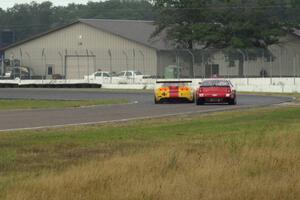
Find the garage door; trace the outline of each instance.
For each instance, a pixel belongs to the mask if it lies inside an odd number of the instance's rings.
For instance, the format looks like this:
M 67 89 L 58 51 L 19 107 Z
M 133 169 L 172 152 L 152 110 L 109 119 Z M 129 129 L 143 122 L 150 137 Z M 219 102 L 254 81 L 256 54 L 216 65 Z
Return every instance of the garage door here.
M 88 56 L 70 56 L 66 57 L 66 78 L 69 79 L 83 79 L 85 75 L 88 75 L 94 72 L 95 70 L 95 61 L 94 57 Z

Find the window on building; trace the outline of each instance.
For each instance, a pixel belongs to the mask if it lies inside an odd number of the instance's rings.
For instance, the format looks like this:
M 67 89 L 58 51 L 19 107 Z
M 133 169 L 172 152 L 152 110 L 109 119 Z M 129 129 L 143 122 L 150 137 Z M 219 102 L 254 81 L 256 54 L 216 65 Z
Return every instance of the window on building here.
M 229 62 L 229 67 L 235 67 L 236 65 L 235 66 L 235 61 L 230 59 Z
M 47 69 L 47 74 L 49 75 L 53 75 L 53 66 L 48 66 Z

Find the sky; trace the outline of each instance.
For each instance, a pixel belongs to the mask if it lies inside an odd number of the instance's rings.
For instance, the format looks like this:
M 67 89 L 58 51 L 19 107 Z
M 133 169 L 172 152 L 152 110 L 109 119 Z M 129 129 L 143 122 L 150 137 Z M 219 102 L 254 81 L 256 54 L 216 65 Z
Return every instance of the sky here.
M 33 1 L 34 0 L 0 0 L 0 7 L 5 10 L 8 8 L 13 7 L 14 4 L 19 3 L 17 4 L 25 3 L 29 3 Z M 95 0 L 48 0 L 51 1 L 55 6 L 59 6 L 63 5 L 64 6 L 69 4 L 70 3 L 85 4 L 90 1 L 97 1 Z M 46 0 L 35 0 L 35 2 L 41 3 L 42 2 Z M 96 0 L 99 1 L 101 0 Z

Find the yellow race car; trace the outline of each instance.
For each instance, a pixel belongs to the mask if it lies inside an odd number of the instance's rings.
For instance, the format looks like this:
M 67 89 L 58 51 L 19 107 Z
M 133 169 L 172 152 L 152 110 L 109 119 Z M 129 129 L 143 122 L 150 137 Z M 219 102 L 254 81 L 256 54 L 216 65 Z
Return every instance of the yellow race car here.
M 193 82 L 191 81 L 156 81 L 156 86 L 154 90 L 154 103 L 156 104 L 166 102 L 188 102 L 193 103 L 194 101 L 194 91 L 192 87 L 189 85 Z

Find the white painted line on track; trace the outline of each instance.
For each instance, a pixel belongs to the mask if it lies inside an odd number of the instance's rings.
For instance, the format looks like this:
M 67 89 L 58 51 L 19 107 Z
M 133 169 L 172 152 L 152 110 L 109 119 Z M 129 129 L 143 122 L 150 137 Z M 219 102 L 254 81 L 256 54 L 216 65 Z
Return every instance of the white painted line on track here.
M 247 106 L 229 107 L 232 109 L 216 108 L 217 109 L 203 110 L 194 111 L 175 113 L 159 115 L 151 115 L 140 117 L 126 118 L 114 120 L 110 120 L 91 122 L 79 123 L 75 123 L 56 125 L 42 126 L 36 127 L 18 128 L 8 129 L 4 129 L 0 130 L 0 132 L 10 132 L 17 131 L 36 130 L 44 129 L 61 128 L 75 126 L 79 126 L 103 124 L 109 123 L 124 122 L 139 120 L 151 119 L 167 117 L 176 116 L 187 115 L 203 113 L 204 114 L 216 112 L 228 111 L 235 110 L 251 108 L 253 108 L 253 106 L 245 105 Z M 255 106 L 258 107 L 260 106 Z
M 79 126 L 103 124 L 109 123 L 124 122 L 139 120 L 151 119 L 167 117 L 176 116 L 186 115 L 197 114 L 204 114 L 218 112 L 223 112 L 248 109 L 254 108 L 267 107 L 282 105 L 286 102 L 281 102 L 281 103 L 266 105 L 254 105 L 256 106 L 250 105 L 243 105 L 239 106 L 227 107 L 225 110 L 224 107 L 220 108 L 205 110 L 192 111 L 186 112 L 174 113 L 159 115 L 151 115 L 139 117 L 126 118 L 114 120 L 110 120 L 91 122 L 79 123 L 75 123 L 56 125 L 52 125 L 35 127 L 19 128 L 8 129 L 4 129 L 0 130 L 0 132 L 11 132 L 16 131 L 37 130 L 44 129 L 61 128 L 75 126 Z M 139 103 L 137 101 L 135 102 L 131 102 L 131 104 Z M 125 104 L 121 104 L 119 105 L 123 105 Z

